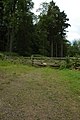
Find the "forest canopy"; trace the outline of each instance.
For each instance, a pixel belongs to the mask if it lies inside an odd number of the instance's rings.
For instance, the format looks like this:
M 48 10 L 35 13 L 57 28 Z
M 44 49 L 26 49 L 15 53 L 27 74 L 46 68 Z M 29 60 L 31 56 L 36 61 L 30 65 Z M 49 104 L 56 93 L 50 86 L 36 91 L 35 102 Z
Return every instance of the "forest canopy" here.
M 0 0 L 0 41 L 0 51 L 3 52 L 14 52 L 20 54 L 18 55 L 26 56 L 30 56 L 33 54 L 39 54 L 44 56 L 59 57 L 63 57 L 68 55 L 73 56 L 77 54 L 79 54 L 80 56 L 80 42 L 74 42 L 72 46 L 68 39 L 66 39 L 66 33 L 67 33 L 66 29 L 70 26 L 69 21 L 69 19 L 64 11 L 60 11 L 59 5 L 58 7 L 53 0 L 51 2 L 47 3 L 46 2 L 42 3 L 41 8 L 38 9 L 38 10 L 40 14 L 37 17 L 33 12 L 34 4 L 32 0 Z

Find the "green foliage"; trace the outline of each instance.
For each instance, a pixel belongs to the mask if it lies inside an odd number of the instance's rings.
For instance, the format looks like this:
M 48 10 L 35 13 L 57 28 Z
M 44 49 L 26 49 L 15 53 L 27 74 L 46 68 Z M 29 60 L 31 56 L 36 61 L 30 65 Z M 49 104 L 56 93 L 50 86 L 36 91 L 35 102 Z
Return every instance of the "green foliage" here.
M 80 67 L 80 58 L 76 57 L 75 58 L 73 61 L 73 67 L 75 68 Z
M 74 40 L 72 44 L 69 48 L 68 52 L 69 56 L 75 57 L 80 56 L 80 40 Z
M 71 68 L 72 66 L 72 62 L 70 58 L 68 57 L 66 57 L 66 68 Z
M 19 56 L 17 53 L 13 52 L 4 52 L 3 54 L 6 56 L 11 56 L 16 57 L 14 56 Z
M 65 69 L 66 69 L 66 61 L 61 61 L 60 64 L 60 69 L 59 67 L 60 70 Z
M 7 37 L 6 43 L 6 47 L 5 51 L 16 52 L 22 55 L 23 53 L 23 55 L 28 54 L 30 54 L 31 50 L 30 51 L 31 47 L 30 49 L 31 46 L 30 46 L 32 39 L 31 31 L 34 31 L 32 30 L 33 28 L 33 15 L 31 11 L 31 10 L 33 7 L 33 2 L 30 0 L 22 0 L 24 1 L 18 0 L 11 0 L 13 1 L 8 0 L 6 1 L 4 1 L 4 21 L 7 27 L 7 28 L 6 32 L 7 30 L 6 39 Z
M 4 60 L 2 59 L 4 59 L 4 54 L 2 53 L 0 53 L 0 59 Z
M 6 45 L 6 25 L 4 21 L 4 1 L 2 0 L 0 0 L 0 51 L 5 51 Z
M 31 1 L 33 0 L 1 0 L 0 3 L 1 8 L 0 23 L 0 28 L 2 28 L 0 36 L 0 50 L 2 51 L 11 52 L 9 53 L 15 52 L 19 54 L 20 55 L 26 56 L 30 56 L 33 54 L 39 54 L 44 56 L 61 57 L 66 56 L 68 45 L 67 47 L 68 42 L 66 39 L 66 28 L 67 28 L 71 25 L 67 23 L 69 20 L 67 17 L 66 13 L 63 11 L 61 12 L 58 6 L 52 1 L 48 3 L 44 2 L 41 6 L 42 6 L 39 10 L 41 11 L 39 16 L 35 16 L 33 12 L 32 14 L 32 9 L 34 5 L 35 4 Z
M 60 10 L 58 6 L 52 1 L 51 2 L 47 4 L 48 3 L 43 3 L 42 6 L 42 10 L 40 7 L 41 12 L 39 16 L 39 22 L 37 23 L 39 39 L 41 41 L 43 48 L 41 48 L 41 52 L 42 50 L 43 54 L 45 53 L 44 50 L 48 51 L 47 52 L 47 56 L 53 56 L 51 57 L 55 56 L 53 57 L 57 56 L 55 57 L 60 56 L 64 56 L 65 54 L 63 53 L 65 45 L 67 44 L 65 37 L 66 35 L 66 28 L 71 25 L 66 22 L 70 20 L 67 17 L 67 16 L 64 11 L 62 12 L 60 12 Z

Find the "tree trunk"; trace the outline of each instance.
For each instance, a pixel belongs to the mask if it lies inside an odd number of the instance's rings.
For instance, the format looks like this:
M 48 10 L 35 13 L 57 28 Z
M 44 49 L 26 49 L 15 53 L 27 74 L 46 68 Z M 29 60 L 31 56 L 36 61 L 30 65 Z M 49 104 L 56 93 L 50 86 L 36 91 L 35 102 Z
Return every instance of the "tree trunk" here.
M 9 49 L 10 53 L 12 52 L 12 48 L 13 40 L 13 34 L 14 34 L 12 29 L 12 32 L 10 36 L 10 51 Z
M 10 54 L 12 51 L 13 47 L 14 35 L 14 29 L 15 25 L 14 27 L 14 21 L 13 22 L 13 23 L 11 27 L 10 40 Z M 14 5 L 13 12 L 11 15 L 13 19 L 14 20 L 14 18 L 15 10 L 14 12 L 15 7 Z
M 63 57 L 63 44 L 61 42 L 61 57 Z
M 57 56 L 57 42 L 56 44 L 56 58 Z
M 7 39 L 6 50 L 8 52 L 9 52 L 9 48 L 10 38 L 10 30 L 8 26 L 8 28 Z
M 43 57 L 45 55 L 44 50 L 45 49 L 44 46 L 44 39 L 43 42 Z
M 53 57 L 53 39 L 51 42 L 51 57 Z

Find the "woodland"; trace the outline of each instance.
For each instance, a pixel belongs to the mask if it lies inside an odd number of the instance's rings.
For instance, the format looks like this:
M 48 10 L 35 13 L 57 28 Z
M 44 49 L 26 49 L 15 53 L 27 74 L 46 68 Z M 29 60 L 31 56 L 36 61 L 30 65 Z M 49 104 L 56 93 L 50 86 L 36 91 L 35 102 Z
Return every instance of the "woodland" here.
M 69 56 L 71 57 L 80 55 L 80 40 L 74 40 L 73 43 L 69 43 L 71 42 L 66 38 L 67 30 L 68 27 L 72 27 L 71 26 L 69 22 L 69 19 L 64 11 L 61 11 L 59 7 L 57 6 L 53 0 L 51 2 L 47 3 L 46 2 L 42 3 L 37 11 L 40 14 L 36 16 L 34 12 L 33 14 L 34 4 L 32 0 L 0 0 L 0 42 L 0 52 L 16 53 L 17 54 L 23 56 L 30 56 L 36 54 L 51 57 L 64 57 Z

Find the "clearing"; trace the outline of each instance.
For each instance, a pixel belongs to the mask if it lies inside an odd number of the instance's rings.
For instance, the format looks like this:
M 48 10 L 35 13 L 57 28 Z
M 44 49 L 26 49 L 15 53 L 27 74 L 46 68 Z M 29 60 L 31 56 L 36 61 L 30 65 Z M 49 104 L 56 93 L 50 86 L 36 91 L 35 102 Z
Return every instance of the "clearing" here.
M 8 63 L 9 62 L 0 61 L 0 120 L 80 120 L 80 71 L 70 70 L 62 70 L 54 69 L 46 67 L 42 68 L 37 68 L 30 66 L 18 64 Z

